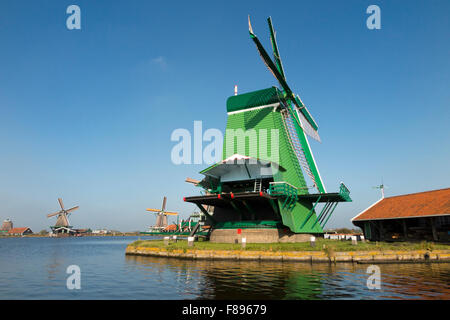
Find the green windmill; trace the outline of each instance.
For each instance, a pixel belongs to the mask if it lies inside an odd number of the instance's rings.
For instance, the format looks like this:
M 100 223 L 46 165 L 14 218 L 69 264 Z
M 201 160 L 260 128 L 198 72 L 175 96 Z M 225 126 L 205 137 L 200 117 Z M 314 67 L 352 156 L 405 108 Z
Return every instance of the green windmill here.
M 227 126 L 223 146 L 223 160 L 200 172 L 206 177 L 196 185 L 204 189 L 203 195 L 183 198 L 188 202 L 195 203 L 209 220 L 213 234 L 216 230 L 217 241 L 229 241 L 231 233 L 223 230 L 252 230 L 251 234 L 256 235 L 260 229 L 260 236 L 255 236 L 255 241 L 264 242 L 277 241 L 270 234 L 269 229 L 276 230 L 280 238 L 286 234 L 313 234 L 322 233 L 325 226 L 339 202 L 351 201 L 348 188 L 341 182 L 339 192 L 327 193 L 309 144 L 307 135 L 319 141 L 318 126 L 298 95 L 294 94 L 286 81 L 285 73 L 280 56 L 270 16 L 268 21 L 274 60 L 272 60 L 253 31 L 249 17 L 249 33 L 264 63 L 279 83 L 281 88 L 274 87 L 232 96 L 227 101 Z M 214 208 L 213 212 L 204 207 Z

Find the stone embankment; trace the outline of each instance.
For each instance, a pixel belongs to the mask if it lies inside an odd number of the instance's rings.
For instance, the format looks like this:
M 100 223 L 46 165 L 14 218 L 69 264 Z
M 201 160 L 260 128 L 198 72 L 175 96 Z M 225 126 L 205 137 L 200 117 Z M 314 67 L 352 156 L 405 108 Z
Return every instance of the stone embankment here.
M 281 261 L 318 262 L 326 263 L 343 262 L 368 263 L 388 263 L 421 262 L 450 262 L 450 250 L 415 250 L 401 251 L 397 250 L 367 251 L 334 252 L 316 251 L 266 251 L 244 250 L 209 250 L 187 249 L 171 249 L 152 247 L 136 247 L 129 245 L 126 250 L 126 255 L 134 255 L 177 258 L 188 259 L 227 260 L 244 260 Z

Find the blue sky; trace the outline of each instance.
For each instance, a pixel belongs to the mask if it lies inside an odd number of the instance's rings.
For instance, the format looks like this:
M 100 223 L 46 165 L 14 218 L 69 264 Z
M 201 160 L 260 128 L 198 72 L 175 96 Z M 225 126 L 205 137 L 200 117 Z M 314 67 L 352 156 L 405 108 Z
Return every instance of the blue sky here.
M 238 83 L 240 93 L 266 88 L 278 84 L 262 63 L 248 34 L 247 15 L 251 14 L 253 29 L 268 50 L 270 48 L 266 18 L 272 16 L 288 83 L 300 96 L 318 122 L 322 143 L 310 142 L 328 192 L 337 191 L 341 180 L 351 189 L 353 203 L 339 205 L 327 227 L 351 227 L 350 218 L 380 198 L 380 192 L 372 188 L 384 179 L 387 196 L 449 187 L 450 176 L 449 83 L 450 23 L 447 16 L 450 6 L 449 1 L 195 1 L 191 2 L 109 1 L 1 1 L 0 7 L 0 219 L 11 218 L 17 226 L 29 226 L 36 232 L 54 223 L 44 216 L 58 209 L 57 197 L 62 197 L 66 206 L 80 205 L 80 209 L 70 217 L 75 227 L 107 228 L 128 231 L 145 229 L 156 220 L 145 211 L 145 207 L 159 207 L 165 194 L 168 198 L 168 209 L 180 211 L 185 219 L 195 206 L 182 202 L 183 196 L 196 194 L 199 190 L 184 182 L 185 177 L 202 178 L 197 172 L 208 165 L 173 165 L 170 156 L 175 143 L 170 140 L 171 133 L 178 128 L 193 130 L 194 120 L 202 120 L 204 130 L 211 128 L 225 129 L 226 121 L 225 101 Z M 376 3 L 381 9 L 381 30 L 369 30 L 366 26 L 366 7 Z M 81 7 L 81 30 L 68 30 L 66 9 L 71 3 Z

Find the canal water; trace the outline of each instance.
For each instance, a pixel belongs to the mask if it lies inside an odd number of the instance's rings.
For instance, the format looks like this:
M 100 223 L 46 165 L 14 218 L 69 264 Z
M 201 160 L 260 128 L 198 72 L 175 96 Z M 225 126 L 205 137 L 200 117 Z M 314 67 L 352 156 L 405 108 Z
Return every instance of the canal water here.
M 125 256 L 125 247 L 138 237 L 83 237 L 79 238 L 0 238 L 0 299 L 149 299 L 153 300 L 168 299 L 375 299 L 450 299 L 450 263 L 426 264 L 380 264 L 381 289 L 368 289 L 367 284 L 368 277 L 372 274 L 367 273 L 368 265 L 341 263 L 335 265 L 286 262 L 242 262 L 220 261 L 199 261 L 133 256 Z M 67 279 L 73 275 L 66 270 L 72 265 L 78 266 L 80 271 L 80 289 L 67 289 Z

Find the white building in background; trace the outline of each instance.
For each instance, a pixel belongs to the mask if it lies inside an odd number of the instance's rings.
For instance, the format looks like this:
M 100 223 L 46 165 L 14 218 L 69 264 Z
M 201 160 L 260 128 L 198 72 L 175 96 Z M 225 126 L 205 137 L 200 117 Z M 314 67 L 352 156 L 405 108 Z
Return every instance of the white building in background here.
M 108 230 L 104 229 L 99 229 L 97 230 L 92 230 L 92 234 L 107 234 L 108 232 Z

